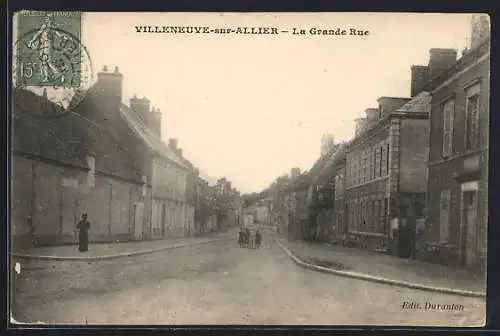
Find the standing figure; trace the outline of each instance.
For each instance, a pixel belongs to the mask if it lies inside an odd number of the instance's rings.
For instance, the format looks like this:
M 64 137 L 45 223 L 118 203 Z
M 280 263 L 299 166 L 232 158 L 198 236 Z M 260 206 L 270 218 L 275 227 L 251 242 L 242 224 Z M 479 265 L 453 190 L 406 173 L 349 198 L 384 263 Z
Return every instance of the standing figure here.
M 250 229 L 248 228 L 246 228 L 245 233 L 245 245 L 248 249 L 250 247 L 251 235 Z
M 85 214 L 82 214 L 82 219 L 78 222 L 77 227 L 78 230 L 79 228 L 79 251 L 82 252 L 88 251 L 88 231 L 91 227 L 90 223 L 87 219 L 87 214 L 83 213 Z
M 244 243 L 244 232 L 242 228 L 241 227 L 238 233 L 238 242 L 240 247 L 243 247 Z
M 255 234 L 255 246 L 258 250 L 260 248 L 261 242 L 261 235 L 259 231 L 257 230 Z

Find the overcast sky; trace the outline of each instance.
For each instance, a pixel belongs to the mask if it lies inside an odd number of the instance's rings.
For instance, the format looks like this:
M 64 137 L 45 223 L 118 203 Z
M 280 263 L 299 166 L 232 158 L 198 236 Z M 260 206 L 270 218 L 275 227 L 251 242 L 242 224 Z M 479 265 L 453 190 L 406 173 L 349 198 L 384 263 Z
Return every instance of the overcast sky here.
M 94 72 L 100 71 L 106 63 L 111 70 L 118 65 L 124 76 L 123 98 L 126 103 L 135 94 L 148 97 L 163 113 L 162 131 L 164 140 L 176 137 L 186 157 L 211 177 L 227 176 L 241 192 L 259 191 L 266 187 L 278 176 L 288 172 L 293 166 L 308 170 L 319 156 L 321 135 L 326 132 L 332 133 L 338 141 L 351 139 L 354 128 L 353 119 L 363 116 L 365 108 L 375 107 L 378 96 L 410 96 L 410 65 L 428 63 L 429 49 L 434 47 L 464 49 L 469 34 L 470 14 L 324 14 L 172 14 L 148 13 L 132 14 L 88 13 L 84 16 L 82 41 L 91 56 Z M 297 36 L 289 35 L 144 34 L 135 32 L 135 25 L 169 25 L 224 27 L 253 27 L 266 26 L 286 30 L 316 27 L 324 29 L 353 28 L 370 31 L 370 36 Z

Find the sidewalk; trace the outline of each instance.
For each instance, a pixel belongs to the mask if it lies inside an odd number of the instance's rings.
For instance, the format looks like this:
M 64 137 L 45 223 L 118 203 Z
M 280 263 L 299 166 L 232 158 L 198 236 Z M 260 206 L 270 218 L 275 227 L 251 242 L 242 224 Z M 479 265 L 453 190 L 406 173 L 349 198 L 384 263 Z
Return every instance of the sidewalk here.
M 327 263 L 340 264 L 341 268 L 333 268 L 339 271 L 339 275 L 345 271 L 382 279 L 387 279 L 386 283 L 393 282 L 403 282 L 413 284 L 417 287 L 425 287 L 441 289 L 448 289 L 452 291 L 474 292 L 478 294 L 486 292 L 486 283 L 485 274 L 477 274 L 464 270 L 441 265 L 427 263 L 420 261 L 402 259 L 365 250 L 320 244 L 310 244 L 303 242 L 291 242 L 282 239 L 277 240 L 303 262 L 330 268 Z
M 126 242 L 114 243 L 90 244 L 88 252 L 78 252 L 78 245 L 67 245 L 59 246 L 34 248 L 17 253 L 12 253 L 13 257 L 29 259 L 64 260 L 92 260 L 109 259 L 128 256 L 145 254 L 164 250 L 210 243 L 221 239 L 225 237 L 226 233 L 204 237 L 196 237 L 169 239 L 149 241 Z

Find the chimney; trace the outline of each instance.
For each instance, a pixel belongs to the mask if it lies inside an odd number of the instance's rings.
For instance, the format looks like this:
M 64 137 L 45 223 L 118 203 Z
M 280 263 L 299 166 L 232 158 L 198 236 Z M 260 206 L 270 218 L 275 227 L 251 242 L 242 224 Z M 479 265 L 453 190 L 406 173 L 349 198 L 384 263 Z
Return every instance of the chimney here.
M 394 97 L 388 97 L 384 96 L 378 98 L 377 101 L 379 105 L 379 118 L 384 118 L 402 106 L 409 101 L 410 101 L 410 98 Z
M 170 138 L 169 141 L 168 146 L 175 151 L 176 149 L 177 151 L 177 146 L 178 140 L 175 138 Z
M 355 136 L 357 136 L 363 132 L 365 127 L 366 121 L 366 119 L 364 118 L 358 118 L 354 120 L 355 122 Z
M 456 63 L 457 59 L 457 51 L 453 49 L 433 48 L 429 50 L 430 55 L 428 69 L 429 80 L 433 80 Z
M 374 125 L 378 122 L 379 118 L 379 112 L 378 108 L 369 108 L 365 110 L 366 120 L 367 127 L 370 127 Z
M 114 108 L 118 107 L 121 103 L 122 99 L 123 75 L 119 72 L 119 68 L 116 66 L 113 72 L 108 71 L 108 67 L 105 65 L 102 71 L 97 74 L 97 81 L 95 87 L 98 95 L 103 97 L 105 102 L 106 101 L 111 104 L 116 105 Z
M 300 168 L 294 167 L 296 168 L 292 168 L 291 171 L 290 176 L 291 174 L 291 179 L 293 179 L 297 178 L 300 174 Z
M 419 94 L 423 89 L 425 87 L 429 80 L 429 70 L 427 66 L 417 65 L 412 65 L 411 68 L 411 96 L 412 98 Z
M 470 49 L 472 50 L 478 47 L 488 39 L 490 38 L 490 23 L 488 15 L 484 14 L 476 14 L 472 16 L 471 29 L 471 34 Z
M 148 126 L 152 123 L 149 117 L 150 109 L 150 100 L 145 97 L 141 98 L 137 98 L 136 94 L 134 97 L 130 99 L 130 107 L 139 117 L 144 123 L 144 124 Z
M 161 112 L 159 108 L 153 108 L 150 113 L 151 123 L 149 127 L 153 133 L 155 133 L 160 139 L 161 137 L 161 130 L 162 116 Z
M 176 150 L 176 154 L 180 157 L 182 158 L 183 151 L 181 150 L 183 149 L 177 148 Z

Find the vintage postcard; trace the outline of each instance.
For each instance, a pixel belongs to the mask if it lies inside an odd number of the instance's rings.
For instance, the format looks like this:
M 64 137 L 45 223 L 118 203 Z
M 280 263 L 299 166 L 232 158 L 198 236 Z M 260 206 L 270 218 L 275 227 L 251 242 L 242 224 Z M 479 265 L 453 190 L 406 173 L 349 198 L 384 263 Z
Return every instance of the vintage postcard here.
M 481 14 L 395 13 L 129 13 L 45 12 L 25 10 L 15 13 L 12 67 L 12 130 L 10 307 L 12 323 L 91 325 L 359 325 L 468 327 L 485 325 L 488 204 L 488 174 L 490 67 L 490 16 Z

